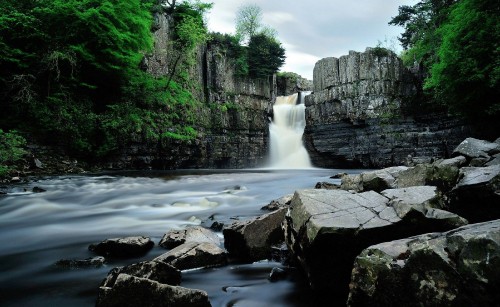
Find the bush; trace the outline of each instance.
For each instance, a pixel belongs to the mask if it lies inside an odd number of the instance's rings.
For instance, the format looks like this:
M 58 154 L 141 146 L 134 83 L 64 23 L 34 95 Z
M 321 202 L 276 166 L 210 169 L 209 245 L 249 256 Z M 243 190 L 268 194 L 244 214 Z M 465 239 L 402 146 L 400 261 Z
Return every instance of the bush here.
M 26 145 L 26 140 L 14 130 L 10 132 L 5 132 L 0 128 L 0 176 L 6 175 L 9 170 L 11 165 L 20 160 L 21 160 L 26 152 L 23 147 Z

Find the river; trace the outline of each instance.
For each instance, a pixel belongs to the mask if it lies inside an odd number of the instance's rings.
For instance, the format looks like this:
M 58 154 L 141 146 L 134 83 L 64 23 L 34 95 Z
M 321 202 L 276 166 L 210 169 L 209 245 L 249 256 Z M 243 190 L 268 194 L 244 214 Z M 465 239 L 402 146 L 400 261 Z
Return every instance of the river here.
M 0 306 L 94 306 L 98 288 L 101 281 L 113 267 L 151 259 L 167 251 L 157 245 L 164 233 L 172 229 L 179 229 L 191 225 L 201 225 L 209 227 L 214 220 L 227 223 L 234 219 L 242 219 L 266 213 L 259 208 L 273 200 L 290 193 L 297 189 L 313 188 L 317 181 L 339 182 L 329 177 L 343 170 L 310 169 L 285 171 L 269 170 L 207 171 L 202 170 L 159 172 L 128 172 L 93 175 L 49 177 L 11 187 L 7 195 L 0 195 Z M 230 263 L 227 267 L 183 272 L 182 286 L 206 290 L 213 306 L 306 306 L 309 292 L 298 274 L 291 274 L 287 279 L 271 283 L 267 278 L 272 267 L 283 267 L 278 262 L 262 261 L 254 264 Z M 148 254 L 141 258 L 121 260 L 109 259 L 105 266 L 99 268 L 63 269 L 53 264 L 60 259 L 83 259 L 94 256 L 87 248 L 89 244 L 96 243 L 108 238 L 142 235 L 151 237 L 156 245 Z M 47 190 L 41 193 L 31 193 L 34 186 Z

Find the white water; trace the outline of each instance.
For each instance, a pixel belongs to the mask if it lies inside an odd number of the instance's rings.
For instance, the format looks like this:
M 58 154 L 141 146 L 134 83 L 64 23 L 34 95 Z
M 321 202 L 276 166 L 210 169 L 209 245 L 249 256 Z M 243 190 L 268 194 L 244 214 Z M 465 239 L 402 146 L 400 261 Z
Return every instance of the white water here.
M 278 96 L 273 107 L 274 119 L 270 126 L 270 167 L 277 169 L 300 169 L 312 167 L 308 154 L 302 142 L 302 137 L 305 127 L 305 106 L 302 101 L 297 105 L 298 94 L 294 94 L 289 96 Z M 306 95 L 302 92 L 301 99 Z

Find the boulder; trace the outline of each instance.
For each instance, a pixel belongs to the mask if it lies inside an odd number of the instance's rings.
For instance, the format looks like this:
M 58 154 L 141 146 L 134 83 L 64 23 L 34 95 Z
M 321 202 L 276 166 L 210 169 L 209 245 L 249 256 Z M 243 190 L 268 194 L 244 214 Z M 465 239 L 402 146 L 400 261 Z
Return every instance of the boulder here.
M 378 243 L 433 231 L 444 231 L 464 225 L 466 221 L 451 213 L 433 207 L 437 201 L 438 194 L 435 188 L 418 187 L 420 188 L 409 188 L 398 191 L 385 190 L 384 193 L 393 199 L 390 199 L 373 191 L 354 193 L 341 190 L 304 190 L 296 191 L 284 223 L 286 243 L 307 275 L 312 288 L 321 296 L 326 295 L 337 304 L 345 304 L 348 292 L 347 286 L 349 282 L 352 264 L 356 256 L 366 247 Z M 425 192 L 424 197 L 416 195 Z
M 219 237 L 213 232 L 203 227 L 199 226 L 193 226 L 185 229 L 179 230 L 172 230 L 165 234 L 159 243 L 159 246 L 169 249 L 174 248 L 187 242 L 210 242 L 220 246 L 221 243 Z
M 289 194 L 275 200 L 272 200 L 269 204 L 262 207 L 261 209 L 263 210 L 274 211 L 284 207 L 288 207 L 290 204 L 293 194 Z
M 352 175 L 348 175 L 342 176 L 341 181 L 341 188 L 345 190 L 352 190 L 357 192 L 368 191 L 372 190 L 378 192 L 387 189 L 395 187 L 395 182 L 401 172 L 408 170 L 410 168 L 403 166 L 398 166 L 396 167 L 391 167 L 373 171 L 364 172 L 360 174 Z
M 144 278 L 164 284 L 175 285 L 180 285 L 181 279 L 181 272 L 177 269 L 169 264 L 161 261 L 146 261 L 142 262 L 136 263 L 122 267 L 115 268 L 111 270 L 101 284 L 101 287 L 113 287 L 119 274 L 125 274 L 136 277 Z
M 166 253 L 155 258 L 153 261 L 159 261 L 167 263 L 180 270 L 220 266 L 225 265 L 227 262 L 226 252 L 214 243 L 208 242 L 188 242 L 190 243 L 185 243 L 171 250 Z
M 97 268 L 103 266 L 105 262 L 105 258 L 101 256 L 95 256 L 97 257 L 93 257 L 85 259 L 62 259 L 56 262 L 55 265 L 59 267 L 74 269 L 83 268 L 95 267 Z
M 434 162 L 434 165 L 438 167 L 450 166 L 454 166 L 459 168 L 467 164 L 467 159 L 463 156 L 460 155 L 453 158 L 445 159 L 441 159 Z
M 489 161 L 484 165 L 487 166 L 500 165 L 500 154 L 495 154 L 497 155 L 494 155 L 492 160 Z
M 493 143 L 486 141 L 473 138 L 467 138 L 461 143 L 456 147 L 452 154 L 453 155 L 461 155 L 466 157 L 470 159 L 477 158 L 484 158 L 489 159 L 489 156 L 495 154 L 500 153 L 500 144 L 494 142 Z
M 315 186 L 315 189 L 340 189 L 341 187 L 342 186 L 333 183 L 327 182 L 317 182 Z
M 361 252 L 354 262 L 348 302 L 348 306 L 497 306 L 500 301 L 500 235 L 500 220 L 468 225 L 445 233 L 435 233 L 374 245 Z
M 211 306 L 206 291 L 189 289 L 177 286 L 168 285 L 144 278 L 137 277 L 126 274 L 119 274 L 116 279 L 115 284 L 111 287 L 100 287 L 96 304 L 97 307 L 109 307 L 114 306 L 118 307 L 153 306 L 162 306 L 166 307 L 183 306 L 191 306 L 202 307 Z
M 106 256 L 125 258 L 141 256 L 147 253 L 154 246 L 154 242 L 150 238 L 142 236 L 135 236 L 137 237 L 114 238 L 105 240 L 97 244 L 92 244 L 89 246 L 89 250 L 99 255 Z
M 395 184 L 399 188 L 418 186 L 430 185 L 438 187 L 441 191 L 446 192 L 452 189 L 456 183 L 459 175 L 459 169 L 451 163 L 442 163 L 442 161 L 434 164 L 421 164 L 407 170 L 400 172 Z
M 395 187 L 395 182 L 401 172 L 406 171 L 409 167 L 401 166 L 396 166 L 374 171 L 361 173 L 361 177 L 363 185 L 363 190 L 366 191 L 372 190 L 377 192 Z
M 271 249 L 272 245 L 282 242 L 284 239 L 281 227 L 287 208 L 282 208 L 273 212 L 248 220 L 234 222 L 223 230 L 224 240 L 224 244 L 230 255 L 242 260 L 251 261 L 266 259 L 271 256 Z
M 500 164 L 486 167 L 465 167 L 460 169 L 460 179 L 457 184 L 450 193 L 450 202 L 449 206 L 450 210 L 459 214 L 474 222 L 477 222 L 500 218 Z

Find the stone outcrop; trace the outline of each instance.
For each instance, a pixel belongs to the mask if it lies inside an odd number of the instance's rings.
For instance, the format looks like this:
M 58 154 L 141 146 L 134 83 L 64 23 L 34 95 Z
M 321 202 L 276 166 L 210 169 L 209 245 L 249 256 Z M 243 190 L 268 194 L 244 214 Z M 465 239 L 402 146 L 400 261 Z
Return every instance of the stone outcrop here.
M 294 73 L 279 73 L 276 77 L 277 96 L 287 96 L 303 91 L 313 91 L 313 82 Z
M 204 242 L 210 242 L 220 246 L 220 239 L 215 233 L 210 230 L 200 226 L 194 226 L 179 230 L 172 230 L 165 234 L 161 240 L 159 246 L 169 249 L 174 248 L 187 242 L 195 242 L 199 243 Z
M 356 259 L 352 273 L 348 306 L 497 306 L 500 299 L 500 226 L 500 219 L 490 222 L 469 225 L 444 233 L 433 233 L 372 246 L 364 250 Z
M 224 46 L 216 42 L 210 42 L 197 48 L 196 63 L 189 71 L 193 96 L 202 103 L 197 111 L 194 129 L 199 133 L 196 139 L 187 141 L 172 140 L 162 146 L 156 144 L 146 144 L 140 140 L 125 151 L 119 161 L 110 166 L 116 168 L 148 168 L 163 169 L 186 168 L 235 168 L 254 167 L 262 164 L 268 152 L 268 119 L 272 101 L 276 95 L 276 82 L 274 78 L 257 80 L 237 77 L 235 71 L 235 63 L 227 54 Z M 164 76 L 169 74 L 170 52 L 171 18 L 163 14 L 155 16 L 155 26 L 154 30 L 155 43 L 153 54 L 147 57 L 143 64 L 146 70 L 156 76 Z
M 284 238 L 281 227 L 287 208 L 283 207 L 270 213 L 245 221 L 237 221 L 223 229 L 224 240 L 224 244 L 230 255 L 242 260 L 251 261 L 266 259 L 270 258 L 272 245 L 282 242 Z
M 180 270 L 208 267 L 212 267 L 225 265 L 227 262 L 226 252 L 218 246 L 213 243 L 207 242 L 188 242 L 190 243 L 185 243 L 171 250 L 166 253 L 155 258 L 153 261 L 159 261 L 167 263 Z
M 452 213 L 440 209 L 439 196 L 436 187 L 417 187 L 395 190 L 386 190 L 379 194 L 373 191 L 358 193 L 352 193 L 342 190 L 324 190 L 320 189 L 296 191 L 284 223 L 286 243 L 305 271 L 313 288 L 320 294 L 326 294 L 338 303 L 346 302 L 352 263 L 356 256 L 365 248 L 376 243 L 428 232 L 449 230 L 466 224 L 466 220 Z
M 459 181 L 450 193 L 450 209 L 461 214 L 474 222 L 484 221 L 496 218 L 500 218 L 500 165 L 495 165 L 484 167 L 464 167 L 460 169 Z
M 392 52 L 379 48 L 369 48 L 363 53 L 351 51 L 348 55 L 337 58 L 326 58 L 317 62 L 314 69 L 314 92 L 305 98 L 306 108 L 306 128 L 304 134 L 305 145 L 310 155 L 312 163 L 317 166 L 337 168 L 342 167 L 363 167 L 367 168 L 406 165 L 410 162 L 430 162 L 434 157 L 443 158 L 450 157 L 454 148 L 465 138 L 472 134 L 470 128 L 459 119 L 438 114 L 422 116 L 411 116 L 417 89 L 412 73 L 404 67 L 400 59 Z
M 118 267 L 111 270 L 101 284 L 101 287 L 107 287 L 111 288 L 115 285 L 117 277 L 121 274 L 125 274 L 136 277 L 144 278 L 164 284 L 175 285 L 180 285 L 181 281 L 181 272 L 177 269 L 167 263 L 160 261 L 145 261 L 143 262 L 136 263 L 122 267 Z
M 90 251 L 94 252 L 99 255 L 124 258 L 141 256 L 145 254 L 154 247 L 154 242 L 148 237 L 140 236 L 133 237 L 117 238 L 107 239 L 97 244 L 92 244 L 88 247 Z
M 166 307 L 183 306 L 187 306 L 206 307 L 211 306 L 206 292 L 204 291 L 189 289 L 177 286 L 173 286 L 161 283 L 145 278 L 136 277 L 126 274 L 119 274 L 117 277 L 113 287 L 100 287 L 96 306 L 101 307 L 109 307 L 114 306 L 118 307 L 137 306 L 162 306 Z

